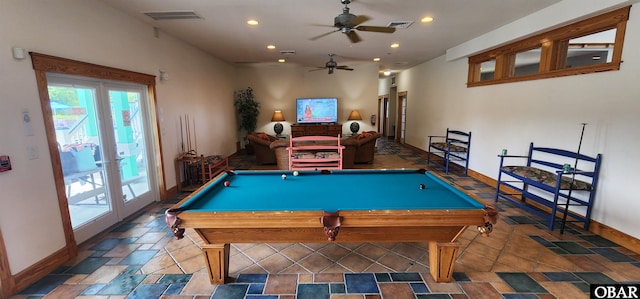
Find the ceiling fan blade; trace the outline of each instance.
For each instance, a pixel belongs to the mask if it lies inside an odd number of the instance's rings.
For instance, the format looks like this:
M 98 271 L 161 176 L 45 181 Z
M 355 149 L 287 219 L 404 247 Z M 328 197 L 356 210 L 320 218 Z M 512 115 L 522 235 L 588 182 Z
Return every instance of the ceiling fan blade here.
M 313 24 L 309 24 L 310 26 L 319 27 L 328 27 L 333 28 L 336 26 L 324 24 L 311 23 Z
M 395 32 L 396 28 L 392 27 L 372 26 L 358 26 L 354 28 L 354 29 L 362 31 L 376 32 L 383 33 L 391 33 Z
M 365 15 L 359 15 L 357 16 L 351 20 L 350 24 L 354 26 L 354 27 L 371 19 L 369 17 Z
M 347 66 L 339 66 L 335 68 L 341 70 L 353 71 L 354 69 Z
M 330 31 L 326 33 L 324 33 L 320 35 L 319 35 L 311 38 L 309 39 L 313 41 L 328 35 L 335 32 L 336 32 L 340 30 L 332 30 L 334 31 Z
M 361 41 L 361 39 L 356 32 L 352 30 L 346 34 L 349 39 L 352 43 L 357 43 Z
M 309 72 L 317 71 L 326 69 L 323 67 L 318 67 L 315 69 L 309 70 Z

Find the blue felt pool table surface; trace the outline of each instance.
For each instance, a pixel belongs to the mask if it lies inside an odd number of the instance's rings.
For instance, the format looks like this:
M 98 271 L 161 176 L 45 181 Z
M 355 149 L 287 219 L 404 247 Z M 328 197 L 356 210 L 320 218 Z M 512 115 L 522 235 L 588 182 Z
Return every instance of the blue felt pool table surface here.
M 469 196 L 438 177 L 428 172 L 410 169 L 398 170 L 334 170 L 327 174 L 320 171 L 300 171 L 298 176 L 293 175 L 293 171 L 236 171 L 224 174 L 204 186 L 179 206 L 181 211 L 217 212 L 248 211 L 295 211 L 318 210 L 330 211 L 365 210 L 438 210 L 483 209 L 485 205 Z M 229 181 L 230 186 L 224 187 L 224 181 Z M 424 184 L 424 189 L 419 188 L 420 184 Z M 286 179 L 281 178 L 284 173 Z

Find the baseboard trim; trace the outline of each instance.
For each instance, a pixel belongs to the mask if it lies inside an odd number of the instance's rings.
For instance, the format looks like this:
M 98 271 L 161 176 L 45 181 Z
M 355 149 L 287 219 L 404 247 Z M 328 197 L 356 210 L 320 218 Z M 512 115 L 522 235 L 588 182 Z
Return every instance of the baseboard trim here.
M 640 239 L 634 237 L 591 219 L 588 231 L 618 244 L 636 253 L 640 254 Z M 497 180 L 475 171 L 469 168 L 468 171 L 468 175 L 473 178 L 490 186 L 497 186 Z M 428 152 L 414 146 L 407 144 L 403 144 L 407 147 L 419 153 L 425 157 L 428 155 Z M 535 205 L 539 208 L 543 208 L 548 210 L 548 207 L 540 205 Z M 572 223 L 568 223 L 572 226 L 582 228 L 582 226 L 578 226 Z M 438 156 L 432 155 L 432 159 L 437 160 Z
M 8 289 L 0 294 L 0 298 L 7 298 L 37 281 L 65 263 L 74 257 L 75 247 L 71 244 L 68 245 L 42 260 L 7 279 L 6 284 L 3 280 L 3 289 Z M 6 297 L 1 297 L 5 295 L 9 295 Z

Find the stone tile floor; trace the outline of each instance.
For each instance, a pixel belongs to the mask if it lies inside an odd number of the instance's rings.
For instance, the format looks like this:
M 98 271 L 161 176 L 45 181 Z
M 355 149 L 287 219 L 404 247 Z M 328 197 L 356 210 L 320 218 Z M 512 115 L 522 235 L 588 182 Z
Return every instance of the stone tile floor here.
M 173 200 L 151 205 L 135 217 L 79 246 L 79 256 L 11 298 L 241 298 L 306 299 L 325 298 L 329 299 L 382 298 L 588 298 L 589 285 L 595 283 L 640 283 L 640 255 L 605 239 L 571 226 L 561 235 L 558 230 L 549 231 L 540 219 L 507 203 L 499 202 L 500 218 L 490 237 L 482 237 L 472 227 L 458 239 L 462 245 L 451 283 L 435 283 L 429 273 L 428 248 L 426 243 L 279 243 L 232 244 L 230 274 L 236 282 L 216 286 L 209 283 L 203 258 L 198 245 L 202 243 L 193 230 L 187 230 L 186 239 L 174 240 L 164 222 L 163 214 L 166 208 L 188 194 L 184 193 Z M 380 140 L 374 164 L 358 166 L 362 168 L 424 168 L 424 157 L 392 142 Z M 486 202 L 493 202 L 494 187 L 454 173 L 446 175 L 436 168 L 427 168 L 442 175 L 449 181 Z M 250 156 L 238 155 L 229 162 L 236 169 L 269 169 L 273 166 L 255 166 Z

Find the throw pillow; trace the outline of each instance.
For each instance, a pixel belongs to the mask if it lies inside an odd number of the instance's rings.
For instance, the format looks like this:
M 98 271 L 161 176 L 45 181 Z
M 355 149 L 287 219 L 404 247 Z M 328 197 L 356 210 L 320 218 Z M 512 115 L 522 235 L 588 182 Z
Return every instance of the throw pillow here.
M 265 140 L 270 141 L 269 135 L 265 133 L 256 133 L 256 136 L 257 138 Z
M 96 162 L 94 158 L 92 149 L 89 147 L 85 147 L 78 152 L 72 152 L 76 159 L 77 171 L 81 172 L 86 171 L 93 170 L 97 168 Z

